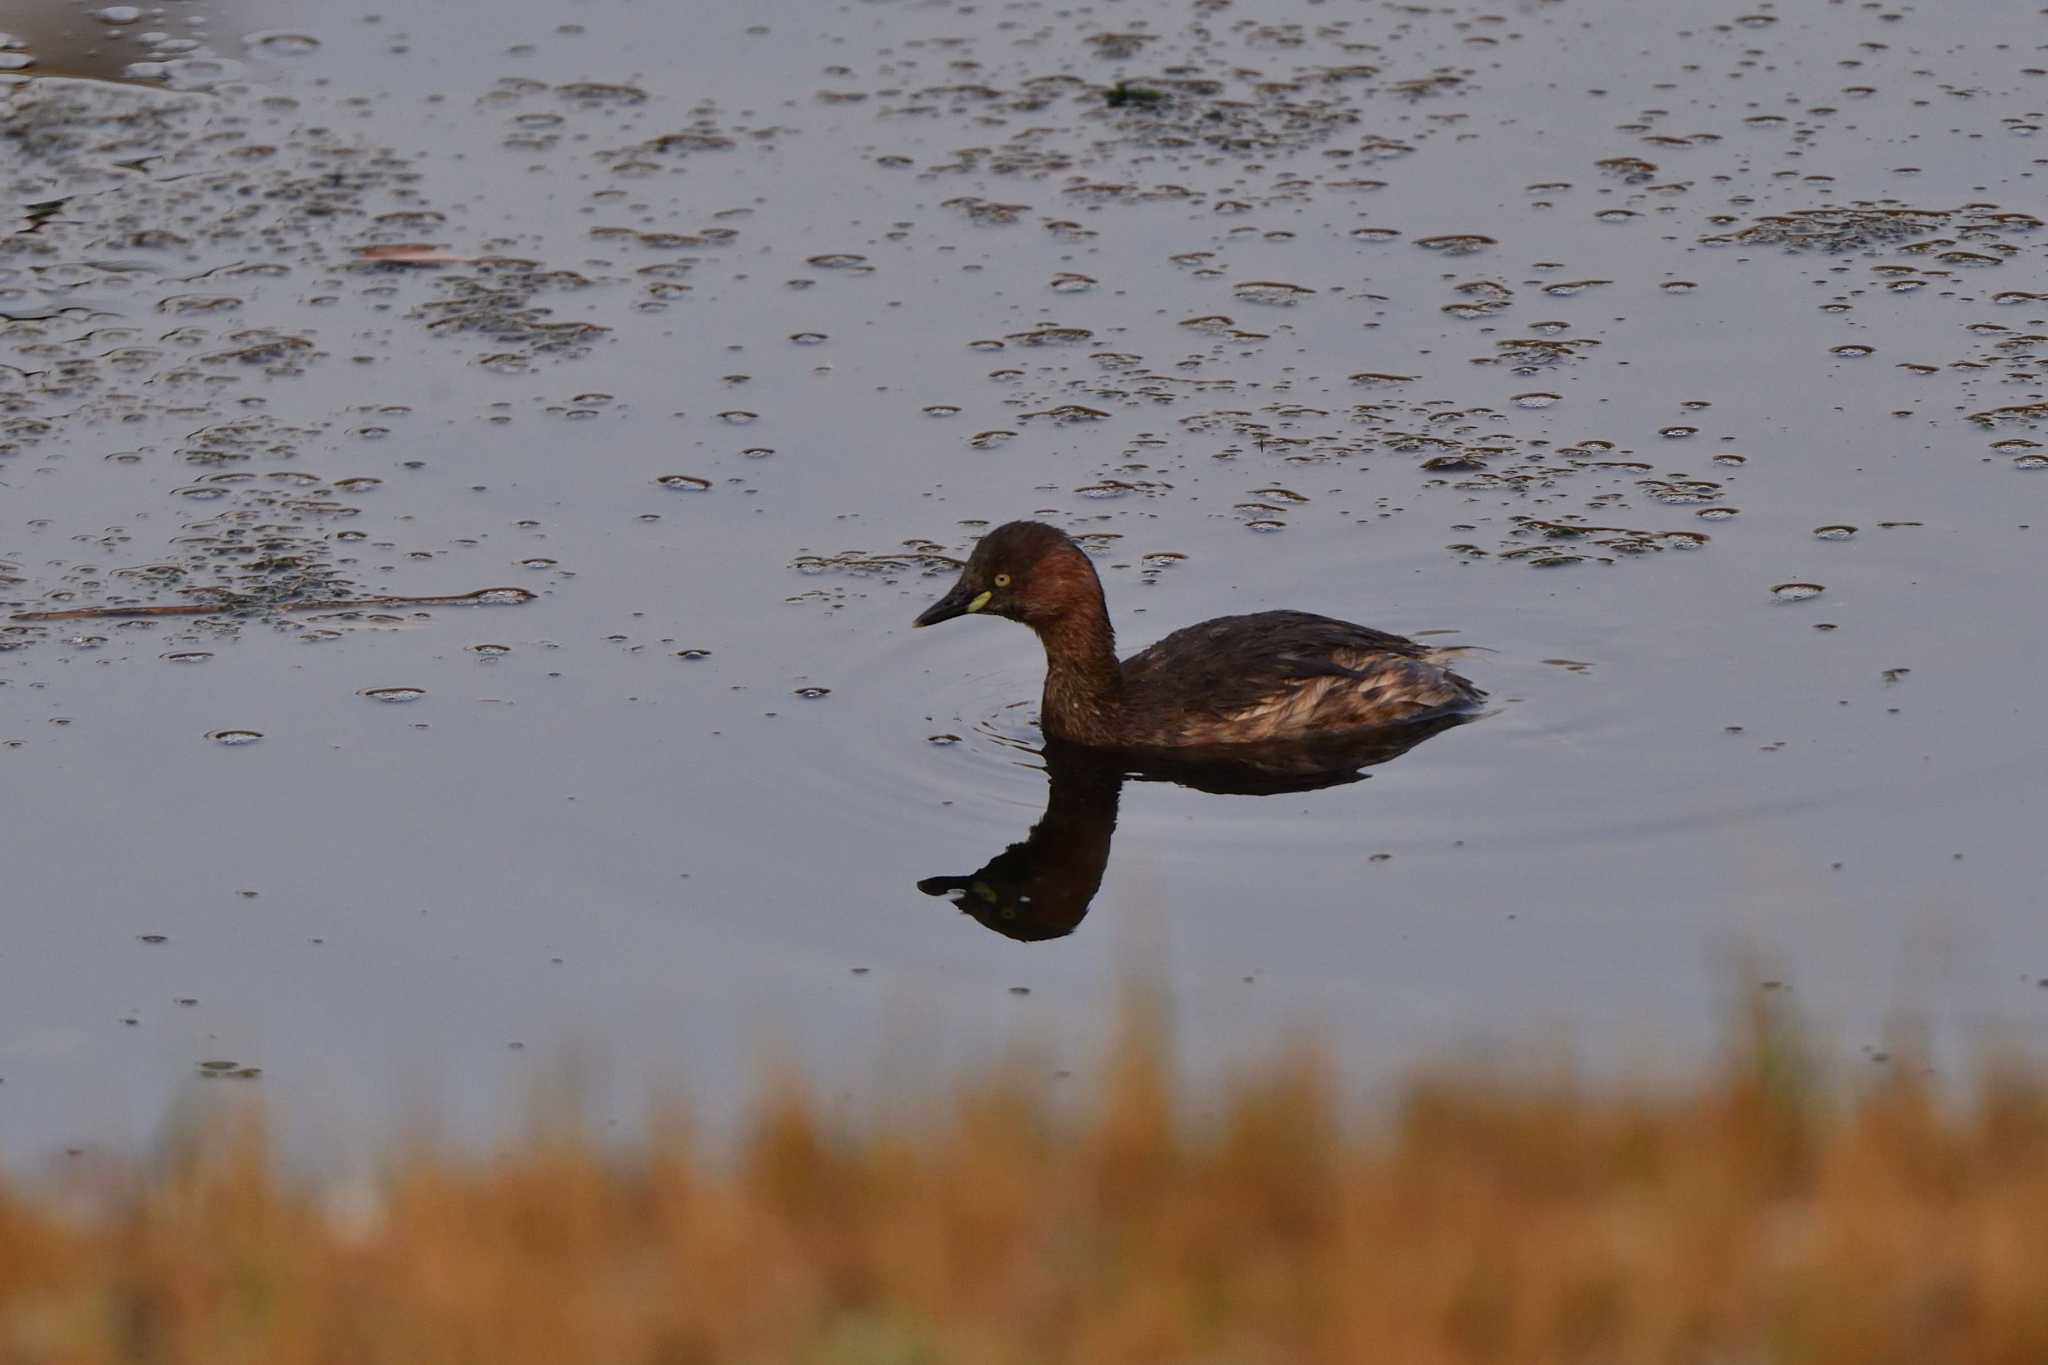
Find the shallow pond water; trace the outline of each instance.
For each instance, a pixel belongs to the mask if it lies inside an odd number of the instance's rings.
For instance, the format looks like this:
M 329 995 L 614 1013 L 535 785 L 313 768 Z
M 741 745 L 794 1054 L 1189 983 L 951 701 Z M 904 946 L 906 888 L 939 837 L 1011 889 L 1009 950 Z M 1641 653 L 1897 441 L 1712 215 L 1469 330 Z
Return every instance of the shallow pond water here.
M 1164 987 L 1191 1066 L 1215 1070 L 1311 1027 L 1367 1082 L 1462 1045 L 1568 1046 L 1617 1065 L 1700 1056 L 1736 992 L 1777 980 L 1835 1047 L 1879 1055 L 1899 1010 L 1924 1018 L 1936 1043 L 2048 1043 L 2039 762 L 2048 320 L 2039 209 L 2044 67 L 2038 18 L 2001 5 L 1701 8 L 1588 0 L 1478 7 L 1191 3 L 670 7 L 451 3 L 410 11 L 254 0 L 99 19 L 69 5 L 9 18 L 0 168 L 17 219 L 0 239 L 0 609 L 70 618 L 1 621 L 0 1149 L 125 1144 L 153 1130 L 172 1094 L 259 1091 L 332 1132 L 424 1107 L 482 1134 L 565 1056 L 621 1115 L 652 1085 L 683 1084 L 714 1117 L 744 1095 L 763 1055 L 799 1057 L 856 1104 L 1026 1039 L 1054 1069 L 1084 1073 L 1132 971 Z M 1491 712 L 1324 790 L 1227 796 L 1169 782 L 1073 782 L 1047 823 L 1084 894 L 1043 935 L 987 932 L 1002 886 L 973 878 L 1046 815 L 1049 779 L 1035 749 L 1036 643 L 1002 622 L 908 628 L 985 526 L 1027 515 L 1059 522 L 1092 549 L 1127 647 L 1209 614 L 1297 606 L 1462 646 Z M 495 590 L 499 605 L 359 602 Z M 90 608 L 183 605 L 212 615 L 77 616 Z

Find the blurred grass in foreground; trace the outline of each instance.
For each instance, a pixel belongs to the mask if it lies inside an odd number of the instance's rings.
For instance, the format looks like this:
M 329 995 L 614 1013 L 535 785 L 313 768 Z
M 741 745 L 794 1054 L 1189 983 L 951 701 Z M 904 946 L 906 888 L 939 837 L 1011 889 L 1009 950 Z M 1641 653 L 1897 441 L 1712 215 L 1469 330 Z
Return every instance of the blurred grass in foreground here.
M 1759 1012 L 1718 1073 L 1687 1089 L 1656 1094 L 1469 1076 L 1419 1080 L 1370 1125 L 1342 1122 L 1332 1081 L 1312 1056 L 1275 1063 L 1190 1120 L 1153 1035 L 1133 1029 L 1095 1102 L 1072 1113 L 1015 1073 L 968 1084 L 926 1118 L 835 1132 L 800 1088 L 781 1091 L 734 1154 L 705 1155 L 680 1127 L 657 1131 L 631 1159 L 543 1133 L 501 1158 L 396 1153 L 376 1193 L 346 1198 L 275 1175 L 256 1127 L 204 1137 L 81 1203 L 54 1183 L 0 1183 L 0 1361 L 299 1365 L 794 1362 L 804 1365 L 1378 1362 L 2048 1362 L 2048 1078 L 2010 1068 L 1942 1097 L 1905 1066 L 1840 1103 L 1816 1091 L 1793 1036 Z

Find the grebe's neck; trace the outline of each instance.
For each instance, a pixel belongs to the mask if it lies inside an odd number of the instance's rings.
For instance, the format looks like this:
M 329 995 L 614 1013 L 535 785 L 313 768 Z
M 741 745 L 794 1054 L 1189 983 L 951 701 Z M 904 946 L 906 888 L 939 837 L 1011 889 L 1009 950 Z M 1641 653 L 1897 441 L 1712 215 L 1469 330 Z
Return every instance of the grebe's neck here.
M 1049 737 L 1090 745 L 1111 745 L 1119 739 L 1123 700 L 1123 676 L 1116 654 L 1113 628 L 1098 584 L 1094 592 L 1083 596 L 1058 616 L 1032 624 L 1046 652 L 1047 668 L 1041 711 L 1041 725 Z

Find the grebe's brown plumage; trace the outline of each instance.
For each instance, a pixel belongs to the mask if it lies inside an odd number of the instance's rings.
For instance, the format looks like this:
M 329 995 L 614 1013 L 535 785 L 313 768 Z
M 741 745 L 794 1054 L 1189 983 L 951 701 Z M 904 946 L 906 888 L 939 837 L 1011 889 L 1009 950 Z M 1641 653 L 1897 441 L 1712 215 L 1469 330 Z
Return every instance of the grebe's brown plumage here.
M 1172 634 L 1120 663 L 1101 585 L 1089 557 L 1064 532 L 1038 522 L 1011 522 L 981 539 L 951 592 L 915 620 L 921 627 L 970 613 L 1004 616 L 1032 627 L 1044 646 L 1048 662 L 1040 724 L 1051 738 L 1101 748 L 1144 750 L 1283 743 L 1441 718 L 1474 708 L 1486 694 L 1413 640 L 1332 618 L 1291 610 L 1215 618 Z

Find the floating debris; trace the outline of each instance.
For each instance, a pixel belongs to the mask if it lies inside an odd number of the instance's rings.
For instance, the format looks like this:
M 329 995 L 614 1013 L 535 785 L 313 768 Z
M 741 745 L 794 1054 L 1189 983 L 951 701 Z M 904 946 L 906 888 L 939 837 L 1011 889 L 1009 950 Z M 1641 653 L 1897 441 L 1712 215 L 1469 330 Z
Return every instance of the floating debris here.
M 406 704 L 418 701 L 426 697 L 427 693 L 425 689 L 413 687 L 395 686 L 363 689 L 357 694 L 367 699 L 387 704 Z
M 1151 108 L 1164 104 L 1169 97 L 1164 91 L 1120 81 L 1104 92 L 1105 103 L 1111 108 L 1123 108 L 1128 107 Z
M 791 561 L 791 567 L 804 574 L 847 573 L 861 575 L 886 575 L 919 572 L 929 575 L 957 573 L 966 561 L 942 552 L 938 546 L 921 542 L 902 551 L 877 553 L 849 551 L 834 555 L 800 555 Z
M 434 244 L 412 243 L 361 246 L 355 250 L 361 259 L 387 265 L 402 266 L 432 267 L 473 264 L 476 259 L 453 254 Z
M 1449 256 L 1462 256 L 1475 254 L 1497 245 L 1496 239 L 1481 234 L 1464 233 L 1440 235 L 1418 239 L 1414 244 L 1418 247 Z
M 1281 307 L 1293 305 L 1315 294 L 1315 290 L 1290 283 L 1274 281 L 1248 281 L 1232 285 L 1232 293 L 1238 300 L 1260 305 Z
M 1830 253 L 1868 251 L 1947 229 L 1971 237 L 2037 230 L 2042 221 L 2028 214 L 2004 212 L 1988 205 L 1973 205 L 1954 210 L 1917 208 L 1890 201 L 1860 201 L 1851 205 L 1793 211 L 1761 217 L 1753 225 L 1731 234 L 1701 237 L 1703 245 L 1747 244 L 1780 246 L 1793 251 L 1815 250 Z
M 228 613 L 271 612 L 344 612 L 368 608 L 519 605 L 535 600 L 536 594 L 520 588 L 488 588 L 465 594 L 430 596 L 390 596 L 314 601 L 251 601 L 230 599 L 203 603 L 148 606 L 114 606 L 16 613 L 9 619 L 26 622 L 47 622 L 100 619 L 206 616 Z

